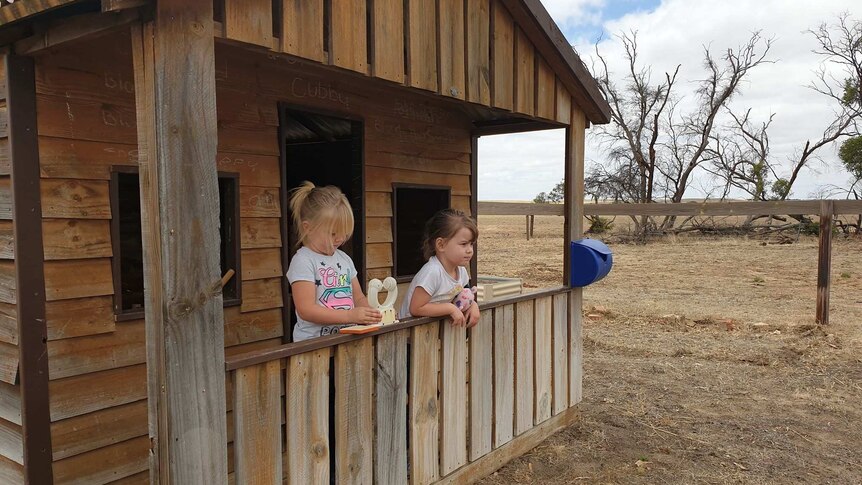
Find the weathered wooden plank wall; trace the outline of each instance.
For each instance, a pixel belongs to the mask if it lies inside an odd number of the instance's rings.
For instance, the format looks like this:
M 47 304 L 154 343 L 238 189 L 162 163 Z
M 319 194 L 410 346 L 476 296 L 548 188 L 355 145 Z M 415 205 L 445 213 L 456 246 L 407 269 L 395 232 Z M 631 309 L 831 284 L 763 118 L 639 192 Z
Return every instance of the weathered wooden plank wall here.
M 99 476 L 122 477 L 146 472 L 148 445 L 137 440 L 147 435 L 144 320 L 114 322 L 112 295 L 114 291 L 111 269 L 110 202 L 109 183 L 112 167 L 137 165 L 136 126 L 134 115 L 134 87 L 128 32 L 55 50 L 37 59 L 40 161 L 45 242 L 49 366 L 51 381 L 52 432 L 57 483 L 76 480 L 99 481 Z M 230 353 L 279 344 L 283 332 L 280 283 L 283 272 L 278 255 L 282 244 L 279 227 L 282 215 L 278 202 L 279 178 L 276 106 L 260 107 L 252 95 L 223 90 L 220 82 L 217 100 L 221 132 L 228 132 L 215 160 L 219 172 L 238 173 L 241 199 L 240 241 L 244 295 L 243 307 L 225 308 L 225 345 Z M 264 144 L 256 144 L 256 132 L 270 133 Z M 89 456 L 116 456 L 110 461 L 101 462 Z
M 518 24 L 501 0 L 376 0 L 369 3 L 332 0 L 329 8 L 324 0 L 281 0 L 273 5 L 265 0 L 225 0 L 225 17 L 216 34 L 233 40 L 264 47 L 291 55 L 441 95 L 536 118 L 568 124 L 569 113 L 566 104 L 571 97 L 567 89 Z M 282 25 L 279 40 L 272 37 L 272 8 L 266 6 L 282 9 L 275 12 Z

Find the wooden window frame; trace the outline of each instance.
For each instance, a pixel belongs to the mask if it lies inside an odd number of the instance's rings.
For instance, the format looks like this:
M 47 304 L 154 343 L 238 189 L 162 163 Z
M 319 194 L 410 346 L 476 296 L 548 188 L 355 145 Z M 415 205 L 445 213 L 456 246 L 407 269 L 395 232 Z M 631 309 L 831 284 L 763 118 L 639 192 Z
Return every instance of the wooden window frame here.
M 139 176 L 139 170 L 137 166 L 111 166 L 111 176 L 109 184 L 111 213 L 110 230 L 111 235 L 112 257 L 111 265 L 114 290 L 113 299 L 113 306 L 114 320 L 118 322 L 143 319 L 145 315 L 145 309 L 127 310 L 122 310 L 122 291 L 121 252 L 119 216 L 120 212 L 119 201 L 119 174 L 134 174 Z M 228 264 L 234 262 L 235 274 L 237 289 L 236 297 L 224 300 L 223 307 L 239 306 L 242 302 L 241 257 L 241 252 L 239 232 L 241 228 L 240 222 L 239 183 L 239 174 L 231 172 L 218 172 L 219 184 L 223 178 L 231 180 L 235 191 L 233 218 L 232 222 L 233 232 L 233 250 L 229 253 Z
M 419 189 L 445 191 L 448 202 L 444 208 L 451 208 L 452 200 L 452 186 L 425 184 L 419 184 L 394 182 L 392 185 L 392 220 L 391 218 L 393 240 L 392 244 L 393 266 L 393 275 L 398 283 L 411 282 L 416 273 L 405 275 L 400 275 L 398 271 L 398 199 L 396 195 L 398 189 Z

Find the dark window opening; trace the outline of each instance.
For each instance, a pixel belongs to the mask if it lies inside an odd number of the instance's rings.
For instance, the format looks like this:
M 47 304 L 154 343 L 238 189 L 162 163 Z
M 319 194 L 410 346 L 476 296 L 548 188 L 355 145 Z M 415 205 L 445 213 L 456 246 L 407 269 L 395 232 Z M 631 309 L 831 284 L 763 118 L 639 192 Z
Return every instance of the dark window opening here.
M 114 300 L 114 310 L 119 319 L 142 318 L 144 310 L 144 277 L 140 188 L 137 169 L 133 167 L 120 167 L 113 172 L 111 181 L 112 215 L 113 275 L 115 291 Z M 229 269 L 234 269 L 235 274 L 227 283 L 223 289 L 224 306 L 240 304 L 241 292 L 240 277 L 238 179 L 236 174 L 219 174 L 219 216 L 221 241 L 220 254 L 221 275 Z
M 344 193 L 351 205 L 354 217 L 354 235 L 339 248 L 350 256 L 357 270 L 359 280 L 364 286 L 366 261 L 365 256 L 365 207 L 363 153 L 363 125 L 361 121 L 294 108 L 284 103 L 280 107 L 280 131 L 283 177 L 285 216 L 282 235 L 285 242 L 282 257 L 285 272 L 289 266 L 289 262 L 297 248 L 297 236 L 287 202 L 289 191 L 297 187 L 304 181 L 310 181 L 317 186 L 334 185 Z M 296 321 L 294 311 L 287 311 L 285 318 L 285 335 L 292 335 L 292 327 Z M 283 279 L 285 301 L 290 302 L 289 287 L 286 279 Z
M 393 200 L 394 270 L 396 278 L 400 281 L 409 281 L 426 262 L 422 254 L 422 241 L 425 223 L 436 212 L 450 207 L 451 199 L 451 189 L 447 187 L 420 185 L 407 185 L 393 184 Z

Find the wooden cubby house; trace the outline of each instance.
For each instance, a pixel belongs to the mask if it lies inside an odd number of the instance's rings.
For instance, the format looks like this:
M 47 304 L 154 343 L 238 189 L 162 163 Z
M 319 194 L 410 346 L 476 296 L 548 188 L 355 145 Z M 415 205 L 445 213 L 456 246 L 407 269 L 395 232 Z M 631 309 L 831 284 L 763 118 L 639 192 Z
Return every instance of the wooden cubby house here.
M 356 211 L 356 233 L 347 247 L 365 281 L 392 275 L 405 283 L 417 269 L 418 228 L 431 211 L 450 205 L 476 215 L 476 139 L 484 135 L 556 128 L 566 128 L 566 233 L 571 240 L 581 235 L 584 138 L 588 124 L 609 122 L 609 107 L 585 68 L 539 0 L 1 0 L 0 15 L 0 483 L 164 484 L 279 483 L 399 483 L 470 482 L 486 475 L 572 421 L 581 397 L 581 292 L 560 282 L 560 288 L 482 303 L 482 322 L 468 332 L 437 319 L 411 319 L 366 336 L 335 335 L 291 345 L 291 303 L 285 273 L 293 245 L 286 192 L 304 179 L 342 187 Z M 222 289 L 221 278 L 229 268 L 236 272 Z

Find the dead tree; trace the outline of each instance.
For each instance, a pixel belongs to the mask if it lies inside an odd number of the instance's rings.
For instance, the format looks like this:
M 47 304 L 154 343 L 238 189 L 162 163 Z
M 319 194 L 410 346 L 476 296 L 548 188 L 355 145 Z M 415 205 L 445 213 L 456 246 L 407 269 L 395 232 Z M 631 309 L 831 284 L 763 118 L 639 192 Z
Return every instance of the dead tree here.
M 653 84 L 651 67 L 639 64 L 637 32 L 618 35 L 624 49 L 628 68 L 621 79 L 614 78 L 596 44 L 596 61 L 593 65 L 593 73 L 612 108 L 612 124 L 599 128 L 600 137 L 607 149 L 610 164 L 591 170 L 586 181 L 588 186 L 597 186 L 603 181 L 614 181 L 619 189 L 614 198 L 629 202 L 681 201 L 690 185 L 694 171 L 708 158 L 707 148 L 716 125 L 716 118 L 725 104 L 740 90 L 740 83 L 751 70 L 765 62 L 772 42 L 755 32 L 746 43 L 736 49 L 729 49 L 719 60 L 704 46 L 704 66 L 708 74 L 696 91 L 697 105 L 691 112 L 679 113 L 675 90 L 680 65 L 665 74 L 660 82 Z M 644 216 L 636 223 L 640 231 L 657 225 Z M 675 218 L 664 219 L 658 228 L 665 229 L 673 226 Z

